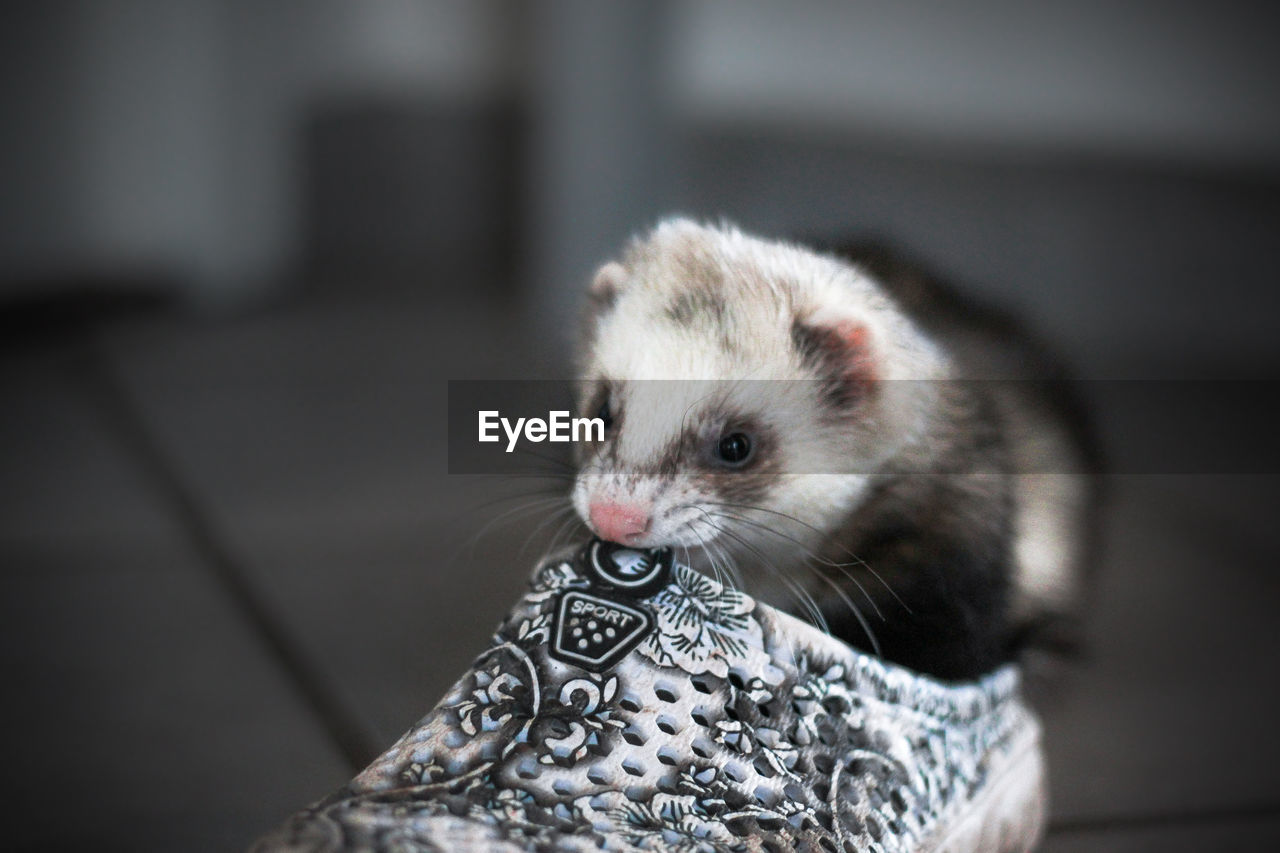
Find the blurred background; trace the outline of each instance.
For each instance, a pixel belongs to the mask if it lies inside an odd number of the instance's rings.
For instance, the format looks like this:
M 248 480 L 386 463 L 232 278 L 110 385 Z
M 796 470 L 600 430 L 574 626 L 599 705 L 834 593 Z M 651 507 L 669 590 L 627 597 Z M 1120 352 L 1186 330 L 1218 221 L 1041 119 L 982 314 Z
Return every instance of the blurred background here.
M 345 780 L 417 719 L 479 650 L 556 524 L 526 484 L 448 474 L 444 450 L 447 379 L 565 376 L 580 291 L 628 235 L 670 212 L 729 219 L 766 235 L 867 236 L 888 240 L 955 281 L 973 298 L 1015 311 L 1107 395 L 1096 418 L 1113 460 L 1088 655 L 1044 707 L 1055 801 L 1047 850 L 1272 850 L 1280 839 L 1280 740 L 1274 730 L 1277 576 L 1275 451 L 1235 440 L 1233 412 L 1174 394 L 1167 407 L 1123 406 L 1125 381 L 1230 381 L 1265 410 L 1280 361 L 1276 251 L 1280 225 L 1280 56 L 1276 15 L 1267 4 L 1089 0 L 1057 6 L 996 0 L 962 4 L 579 0 L 49 0 L 6 4 L 0 15 L 0 400 L 0 662 L 6 686 L 7 843 L 17 849 L 233 850 Z M 1200 444 L 1230 444 L 1244 463 L 1126 461 L 1195 422 Z

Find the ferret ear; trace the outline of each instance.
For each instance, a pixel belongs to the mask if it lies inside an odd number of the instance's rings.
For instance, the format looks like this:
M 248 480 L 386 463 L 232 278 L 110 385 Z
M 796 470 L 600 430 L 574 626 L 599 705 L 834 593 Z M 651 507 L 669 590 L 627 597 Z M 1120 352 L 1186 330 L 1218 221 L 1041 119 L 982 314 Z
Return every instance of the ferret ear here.
M 856 404 L 874 392 L 878 375 L 870 332 L 865 324 L 853 318 L 824 318 L 795 320 L 792 327 L 792 340 L 802 363 L 812 369 L 824 383 L 823 394 L 834 407 L 843 408 Z
M 609 310 L 615 302 L 628 276 L 627 269 L 617 262 L 609 262 L 604 265 L 595 273 L 588 292 L 590 313 L 594 316 Z

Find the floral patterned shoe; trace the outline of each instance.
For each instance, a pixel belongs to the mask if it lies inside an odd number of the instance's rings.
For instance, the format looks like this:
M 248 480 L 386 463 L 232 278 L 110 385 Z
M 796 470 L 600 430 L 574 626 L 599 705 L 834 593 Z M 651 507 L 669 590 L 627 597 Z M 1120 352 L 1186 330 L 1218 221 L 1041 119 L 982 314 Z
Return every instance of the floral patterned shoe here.
M 341 791 L 303 811 L 255 846 L 254 850 L 593 851 L 1020 851 L 1034 848 L 1044 821 L 1045 795 L 1038 723 L 1019 698 L 1019 673 L 1009 666 L 971 684 L 946 685 L 852 650 L 826 634 L 672 561 L 670 551 L 642 552 L 594 540 L 578 555 L 544 564 L 483 655 L 434 710 Z

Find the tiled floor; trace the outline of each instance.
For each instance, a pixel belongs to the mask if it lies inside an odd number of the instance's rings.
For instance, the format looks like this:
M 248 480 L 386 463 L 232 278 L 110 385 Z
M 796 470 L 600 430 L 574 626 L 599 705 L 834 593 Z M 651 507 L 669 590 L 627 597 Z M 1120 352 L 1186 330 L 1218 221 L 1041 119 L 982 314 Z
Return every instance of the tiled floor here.
M 482 644 L 529 565 L 520 548 L 541 517 L 516 515 L 487 529 L 472 548 L 460 547 L 509 505 L 482 506 L 501 483 L 446 475 L 443 406 L 448 378 L 513 375 L 528 363 L 515 335 L 479 307 L 385 294 L 378 298 L 317 298 L 244 318 L 203 322 L 160 315 L 103 321 L 6 348 L 0 369 L 0 560 L 9 589 L 0 602 L 9 788 L 7 841 L 23 849 L 211 850 L 240 848 L 295 808 L 332 789 L 426 710 Z M 1276 733 L 1275 665 L 1280 637 L 1270 620 L 1280 602 L 1274 515 L 1276 478 L 1113 477 L 1091 655 L 1045 705 L 1055 816 L 1045 851 L 1270 850 L 1280 844 L 1280 737 Z

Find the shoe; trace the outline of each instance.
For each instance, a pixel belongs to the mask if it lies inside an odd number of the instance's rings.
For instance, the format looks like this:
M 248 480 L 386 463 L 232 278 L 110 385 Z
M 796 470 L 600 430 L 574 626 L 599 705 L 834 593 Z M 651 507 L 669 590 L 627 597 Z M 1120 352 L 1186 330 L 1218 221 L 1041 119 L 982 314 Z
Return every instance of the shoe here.
M 1043 828 L 1046 800 L 1039 725 L 1020 697 L 1020 673 L 1009 665 L 974 683 L 945 684 L 853 650 L 825 633 L 676 562 L 670 550 L 640 551 L 595 540 L 575 555 L 550 561 L 535 571 L 529 592 L 502 623 L 489 647 L 437 707 L 344 788 L 296 815 L 252 849 L 259 851 L 307 850 L 466 851 L 826 851 L 1023 851 L 1033 849 Z

